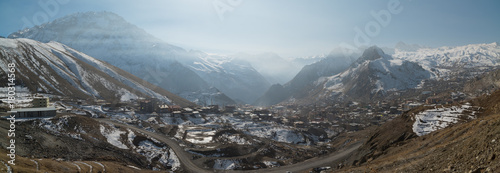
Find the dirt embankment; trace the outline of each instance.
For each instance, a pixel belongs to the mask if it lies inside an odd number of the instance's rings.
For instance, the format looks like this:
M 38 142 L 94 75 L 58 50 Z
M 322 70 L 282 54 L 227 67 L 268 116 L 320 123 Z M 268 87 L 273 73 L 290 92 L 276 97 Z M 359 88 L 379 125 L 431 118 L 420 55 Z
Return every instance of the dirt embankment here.
M 368 141 L 353 155 L 345 162 L 348 166 L 340 171 L 349 172 L 494 172 L 500 170 L 500 159 L 498 158 L 500 153 L 500 90 L 490 95 L 486 95 L 476 99 L 468 101 L 473 105 L 483 107 L 477 119 L 466 122 L 462 122 L 426 135 L 418 137 L 411 131 L 411 125 L 413 122 L 410 115 L 417 112 L 422 111 L 423 108 L 409 112 L 383 125 L 375 130 L 370 136 Z
M 106 142 L 106 138 L 102 136 L 99 130 L 99 122 L 87 117 L 73 115 L 72 117 L 62 121 L 64 118 L 58 116 L 51 120 L 43 120 L 53 122 L 50 124 L 45 124 L 40 120 L 21 122 L 16 122 L 16 138 L 15 136 L 16 154 L 19 157 L 32 158 L 50 160 L 54 159 L 68 161 L 81 161 L 81 160 L 114 162 L 119 164 L 132 165 L 141 168 L 147 168 L 148 164 L 143 156 L 125 150 L 119 149 Z M 7 136 L 7 132 L 10 124 L 6 119 L 0 119 L 0 136 Z M 9 139 L 2 137 L 0 140 L 1 149 L 6 149 Z M 47 130 L 51 128 L 62 128 L 63 132 Z M 59 122 L 64 122 L 58 126 L 54 126 Z M 67 134 L 79 134 L 72 137 Z M 49 128 L 45 128 L 41 126 L 48 126 Z

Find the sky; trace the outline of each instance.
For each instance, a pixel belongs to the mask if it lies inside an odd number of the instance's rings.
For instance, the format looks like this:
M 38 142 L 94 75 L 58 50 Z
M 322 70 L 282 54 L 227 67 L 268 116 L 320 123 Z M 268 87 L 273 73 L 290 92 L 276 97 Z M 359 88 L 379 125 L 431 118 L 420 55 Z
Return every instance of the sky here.
M 30 27 L 78 12 L 97 11 L 108 11 L 116 13 L 129 22 L 143 29 L 166 42 L 191 50 L 199 50 L 209 53 L 227 54 L 241 52 L 252 53 L 273 52 L 285 57 L 302 57 L 328 53 L 338 47 L 351 48 L 375 45 L 383 47 L 392 47 L 399 41 L 411 44 L 419 44 L 432 47 L 447 46 L 456 46 L 470 44 L 500 42 L 500 0 L 482 0 L 478 1 L 466 0 L 306 0 L 148 0 L 144 1 L 130 0 L 1 0 L 0 5 L 0 36 L 6 36 L 25 27 Z

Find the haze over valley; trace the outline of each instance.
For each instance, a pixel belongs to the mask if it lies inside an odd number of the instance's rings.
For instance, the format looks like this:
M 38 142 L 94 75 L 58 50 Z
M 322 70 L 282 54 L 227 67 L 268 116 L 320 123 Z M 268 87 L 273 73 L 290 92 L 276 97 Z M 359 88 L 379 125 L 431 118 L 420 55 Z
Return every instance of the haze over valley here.
M 245 172 L 495 172 L 499 170 L 500 110 L 500 41 L 497 1 L 472 2 L 468 1 L 419 2 L 398 0 L 349 2 L 319 1 L 207 1 L 193 0 L 185 1 L 117 2 L 40 0 L 33 2 L 1 2 L 3 26 L 0 30 L 0 133 L 0 172 Z

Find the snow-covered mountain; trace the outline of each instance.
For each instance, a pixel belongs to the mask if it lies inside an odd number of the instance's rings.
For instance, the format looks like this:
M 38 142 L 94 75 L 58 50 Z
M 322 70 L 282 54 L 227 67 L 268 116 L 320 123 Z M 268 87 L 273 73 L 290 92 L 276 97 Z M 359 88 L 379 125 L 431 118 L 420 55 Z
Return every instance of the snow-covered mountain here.
M 188 60 L 184 61 L 187 67 L 191 69 L 204 79 L 206 80 L 209 85 L 217 88 L 228 96 L 243 103 L 252 103 L 270 86 L 269 82 L 257 71 L 253 67 L 250 63 L 243 59 L 219 55 L 212 55 L 199 51 L 191 51 L 190 53 L 196 58 L 190 61 Z
M 339 73 L 343 71 L 348 68 L 351 63 L 355 60 L 354 56 L 350 56 L 348 57 L 338 53 L 332 51 L 328 56 L 317 62 L 309 65 L 304 66 L 300 72 L 291 80 L 284 85 L 278 84 L 271 86 L 269 90 L 254 103 L 256 105 L 271 105 L 279 103 L 288 99 L 300 99 L 309 96 L 314 90 L 318 86 L 314 83 L 322 77 L 326 77 L 334 75 Z
M 393 55 L 386 54 L 382 49 L 375 46 L 366 49 L 356 61 L 349 66 L 344 63 L 353 62 L 346 59 L 338 61 L 327 58 L 314 64 L 304 67 L 293 80 L 284 85 L 274 85 L 258 100 L 257 104 L 263 105 L 276 104 L 290 99 L 304 103 L 310 103 L 316 100 L 329 100 L 334 99 L 346 100 L 367 101 L 371 99 L 383 99 L 389 91 L 405 91 L 409 89 L 419 89 L 426 86 L 426 82 L 431 81 L 435 83 L 452 79 L 458 79 L 469 80 L 477 76 L 500 67 L 500 47 L 497 42 L 489 44 L 473 44 L 464 46 L 433 48 L 426 48 L 422 46 L 405 44 L 407 49 L 396 48 Z M 399 47 L 404 47 L 402 42 Z
M 14 63 L 16 66 L 16 83 L 27 87 L 34 92 L 43 92 L 83 99 L 88 98 L 98 98 L 113 101 L 127 101 L 141 97 L 145 97 L 156 98 L 167 103 L 178 104 L 185 106 L 193 104 L 186 100 L 139 78 L 131 74 L 102 61 L 96 59 L 67 46 L 56 42 L 43 43 L 28 39 L 10 39 L 0 38 L 0 72 L 1 76 L 6 76 L 8 68 L 7 64 Z
M 459 68 L 489 67 L 498 66 L 500 65 L 500 46 L 496 43 L 492 43 L 488 44 L 472 44 L 463 46 L 451 47 L 429 48 L 424 48 L 413 51 L 409 51 L 397 50 L 393 56 L 400 59 L 419 63 L 426 69 L 432 71 L 432 68 L 444 69 Z
M 432 74 L 423 68 L 417 63 L 399 59 L 393 57 L 384 53 L 380 48 L 374 46 L 365 50 L 362 56 L 345 71 L 336 75 L 320 79 L 316 83 L 321 83 L 320 87 L 327 89 L 326 92 L 330 95 L 347 95 L 351 98 L 371 98 L 385 95 L 385 91 L 396 91 L 409 89 L 418 87 L 423 80 L 431 78 Z
M 259 87 L 255 87 L 250 84 L 261 84 L 266 87 L 266 82 L 262 78 L 258 78 L 259 74 L 248 66 L 244 64 L 233 64 L 238 62 L 232 61 L 224 66 L 211 58 L 207 58 L 206 54 L 195 51 L 189 52 L 179 47 L 167 43 L 151 35 L 134 25 L 129 23 L 116 14 L 108 12 L 87 12 L 70 15 L 45 24 L 13 33 L 8 38 L 28 38 L 43 42 L 56 41 L 65 44 L 89 55 L 114 65 L 165 89 L 182 96 L 189 96 L 198 100 L 208 95 L 220 97 L 212 100 L 222 100 L 227 97 L 223 93 L 229 93 L 231 98 L 247 101 L 253 101 L 244 95 L 248 93 L 259 95 L 266 90 Z M 234 100 L 226 100 L 217 104 L 232 104 Z M 244 69 L 224 68 L 233 65 Z M 214 93 L 205 93 L 205 91 L 217 91 Z M 192 95 L 199 92 L 199 97 Z

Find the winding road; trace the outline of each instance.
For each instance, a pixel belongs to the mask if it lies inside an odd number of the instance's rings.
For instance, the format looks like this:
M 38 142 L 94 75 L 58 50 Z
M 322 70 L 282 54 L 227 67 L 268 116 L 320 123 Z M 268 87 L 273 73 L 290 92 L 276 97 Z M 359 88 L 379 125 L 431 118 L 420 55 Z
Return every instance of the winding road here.
M 353 152 L 361 146 L 363 142 L 358 142 L 349 146 L 346 148 L 326 156 L 318 157 L 314 158 L 295 164 L 272 168 L 268 168 L 256 170 L 241 171 L 235 170 L 216 170 L 208 168 L 206 169 L 200 167 L 194 163 L 191 158 L 191 154 L 187 153 L 176 141 L 166 136 L 155 133 L 138 128 L 134 126 L 129 125 L 120 123 L 107 119 L 96 119 L 102 122 L 109 123 L 126 128 L 132 129 L 147 135 L 160 141 L 168 145 L 175 153 L 179 159 L 183 167 L 187 172 L 198 173 L 210 173 L 214 172 L 241 173 L 259 172 L 274 173 L 284 173 L 288 171 L 293 172 L 301 172 L 309 170 L 313 168 L 318 167 L 325 166 L 333 162 L 338 161 L 344 158 Z

